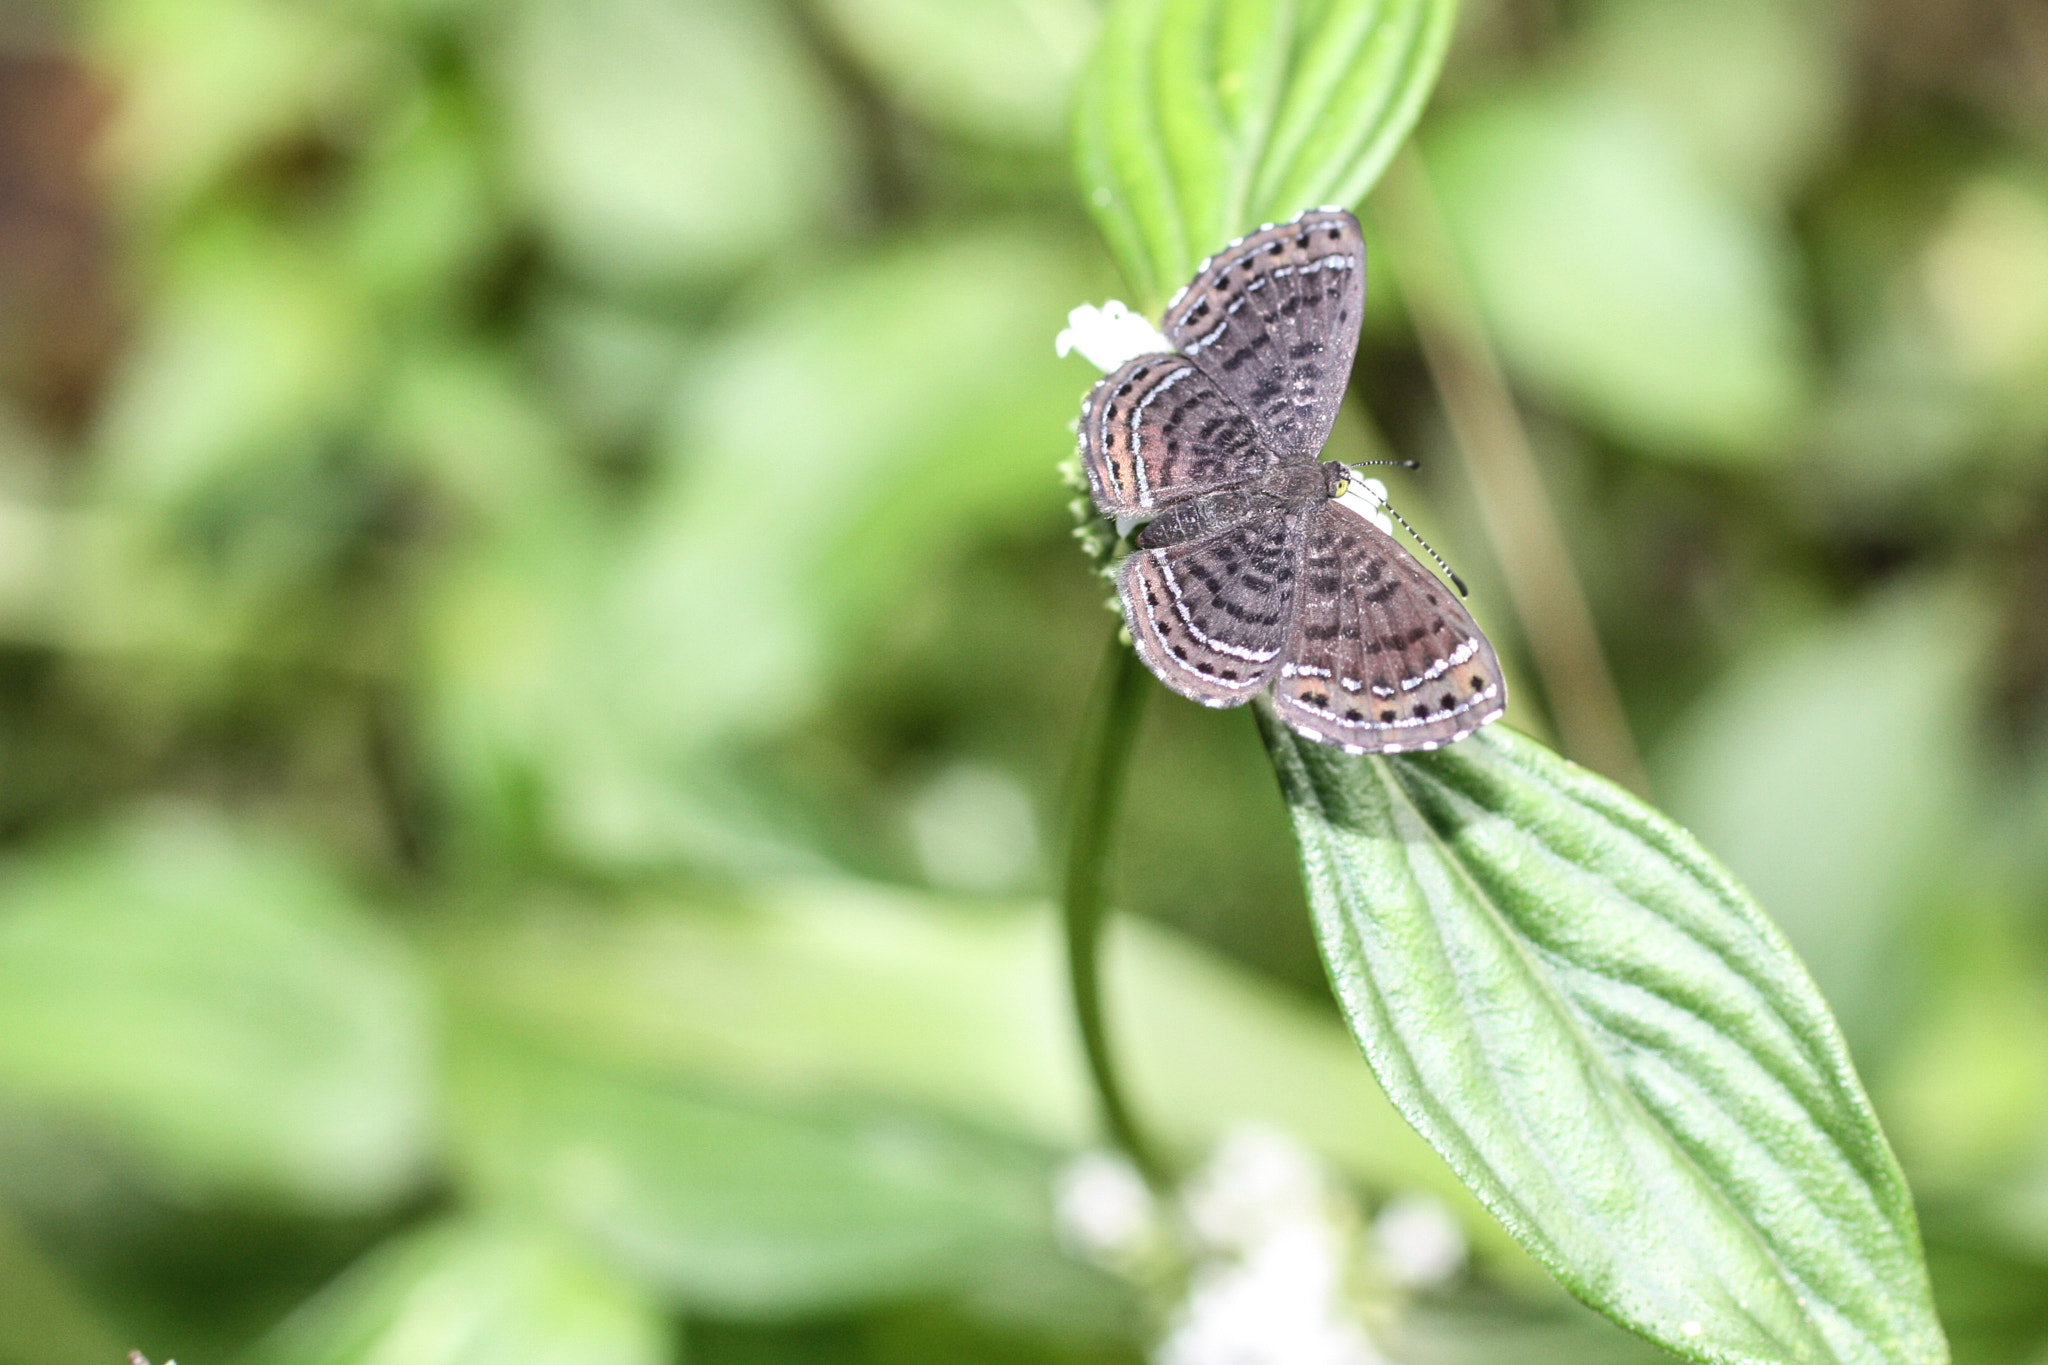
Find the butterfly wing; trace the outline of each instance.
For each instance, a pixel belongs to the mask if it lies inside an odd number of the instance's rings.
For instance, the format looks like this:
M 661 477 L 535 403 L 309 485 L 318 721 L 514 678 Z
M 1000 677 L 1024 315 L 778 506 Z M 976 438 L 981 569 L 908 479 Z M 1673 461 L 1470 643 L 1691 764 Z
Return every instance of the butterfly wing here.
M 1200 494 L 1256 480 L 1273 461 L 1257 440 L 1253 424 L 1206 374 L 1182 357 L 1168 353 L 1136 357 L 1098 382 L 1084 400 L 1079 429 L 1080 454 L 1097 507 L 1106 517 L 1142 517 Z
M 1318 455 L 1332 429 L 1349 377 L 1358 342 L 1364 295 L 1364 242 L 1357 218 L 1341 209 L 1325 209 L 1249 235 L 1207 261 L 1165 312 L 1164 334 L 1249 416 L 1265 445 L 1281 456 Z
M 1272 698 L 1279 716 L 1296 731 L 1354 752 L 1389 753 L 1435 748 L 1463 737 L 1504 713 L 1505 683 L 1492 647 L 1455 594 L 1390 537 L 1360 515 L 1336 502 L 1325 502 L 1308 513 L 1298 542 L 1299 570 L 1289 639 L 1276 672 Z
M 1118 582 L 1126 617 L 1140 657 L 1168 687 L 1212 708 L 1234 706 L 1249 700 L 1273 677 L 1287 642 L 1302 516 L 1270 507 L 1227 527 L 1190 540 L 1135 550 L 1120 568 Z

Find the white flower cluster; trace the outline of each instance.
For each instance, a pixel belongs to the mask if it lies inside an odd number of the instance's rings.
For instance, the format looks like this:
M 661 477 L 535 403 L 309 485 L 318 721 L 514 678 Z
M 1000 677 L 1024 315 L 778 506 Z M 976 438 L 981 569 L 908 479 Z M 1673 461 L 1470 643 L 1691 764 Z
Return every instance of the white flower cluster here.
M 1096 1151 L 1077 1158 L 1060 1172 L 1055 1187 L 1057 1225 L 1072 1252 L 1142 1283 L 1170 1301 L 1153 1365 L 1385 1365 L 1388 1359 L 1369 1332 L 1369 1324 L 1388 1321 L 1397 1307 L 1398 1289 L 1442 1284 L 1464 1264 L 1465 1244 L 1457 1225 L 1435 1200 L 1413 1195 L 1391 1202 L 1366 1230 L 1341 1182 L 1299 1144 L 1271 1128 L 1248 1126 L 1232 1132 L 1166 1208 L 1123 1158 Z

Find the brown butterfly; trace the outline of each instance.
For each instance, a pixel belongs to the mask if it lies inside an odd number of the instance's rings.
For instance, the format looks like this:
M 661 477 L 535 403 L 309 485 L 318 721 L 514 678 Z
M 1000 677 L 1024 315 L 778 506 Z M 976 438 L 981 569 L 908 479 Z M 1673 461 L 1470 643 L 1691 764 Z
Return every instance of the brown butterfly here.
M 1505 684 L 1493 649 L 1455 594 L 1380 527 L 1338 500 L 1354 476 L 1347 467 L 1318 459 L 1337 416 L 1358 342 L 1364 291 L 1364 243 L 1357 219 L 1342 209 L 1319 209 L 1240 239 L 1206 262 L 1167 307 L 1161 330 L 1177 351 L 1133 358 L 1097 383 L 1084 401 L 1079 431 L 1081 456 L 1098 510 L 1106 517 L 1148 521 L 1117 575 L 1125 615 L 1140 657 L 1170 689 L 1211 707 L 1239 706 L 1270 686 L 1275 711 L 1295 731 L 1354 753 L 1395 753 L 1452 743 L 1504 714 Z

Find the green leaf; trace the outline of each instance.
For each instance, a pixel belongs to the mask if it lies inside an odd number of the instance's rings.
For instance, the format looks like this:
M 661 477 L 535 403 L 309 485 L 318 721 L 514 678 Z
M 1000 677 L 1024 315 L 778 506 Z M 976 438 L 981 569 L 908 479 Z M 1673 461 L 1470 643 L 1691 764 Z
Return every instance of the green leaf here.
M 662 1077 L 603 1073 L 482 1027 L 459 1059 L 456 1126 L 466 1185 L 488 1203 L 532 1210 L 573 1229 L 685 1306 L 727 1314 L 774 1315 L 815 1312 L 954 1285 L 973 1261 L 1023 1243 L 1049 1244 L 1049 1172 L 1031 1156 L 902 1114 L 859 1108 L 810 1115 L 757 1107 Z
M 1030 1144 L 1075 1148 L 1099 1140 L 1098 1120 L 1075 1052 L 1059 925 L 1044 909 L 960 904 L 882 886 L 822 881 L 762 889 L 746 907 L 706 908 L 651 902 L 606 914 L 560 907 L 494 920 L 449 941 L 474 1006 L 611 1066 L 691 1076 L 700 1084 L 776 1107 L 824 1101 L 910 1108 Z M 1176 1149 L 1204 1151 L 1237 1123 L 1257 1118 L 1297 1135 L 1378 1193 L 1425 1188 L 1453 1203 L 1487 1247 L 1527 1264 L 1387 1103 L 1334 1019 L 1262 978 L 1161 927 L 1126 917 L 1112 923 L 1104 960 L 1117 1050 L 1146 1119 Z
M 329 433 L 344 423 L 357 404 L 374 354 L 367 314 L 344 276 L 313 242 L 275 231 L 248 214 L 223 211 L 183 234 L 152 294 L 153 305 L 128 347 L 95 423 L 98 491 L 107 498 L 144 507 L 161 517 L 187 516 L 209 502 L 240 506 L 252 500 L 249 487 L 277 468 L 316 462 Z
M 1652 453 L 1718 462 L 1751 462 L 1786 453 L 1803 417 L 1811 383 L 1809 345 L 1794 307 L 1797 251 L 1785 223 L 1714 175 L 1670 119 L 1637 96 L 1579 78 L 1512 90 L 1467 108 L 1424 140 L 1446 217 L 1503 354 L 1518 375 L 1618 437 Z
M 254 1351 L 254 1365 L 333 1365 L 401 1361 L 409 1365 L 547 1365 L 574 1360 L 580 1365 L 661 1365 L 675 1354 L 666 1314 L 643 1292 L 558 1235 L 509 1217 L 471 1217 L 434 1226 L 378 1248 L 282 1324 Z
M 1743 890 L 1681 830 L 1628 795 L 1501 726 L 1435 754 L 1360 759 L 1299 739 L 1262 716 L 1300 841 L 1319 937 L 1342 1009 L 1392 1100 L 1532 1253 L 1585 1301 L 1670 1350 L 1701 1361 L 1938 1362 L 1948 1357 L 1933 1311 L 1909 1195 L 1823 1002 L 1790 949 Z
M 1847 124 L 1850 49 L 1838 29 L 1843 16 L 1825 5 L 1785 4 L 1777 0 L 1620 0 L 1590 16 L 1591 65 L 1603 81 L 1662 111 L 1712 170 L 1734 188 L 1768 201 L 1786 197 L 1836 149 Z
M 709 285 L 811 233 L 847 196 L 847 116 L 837 108 L 782 7 L 739 0 L 525 0 L 505 8 L 506 34 L 493 49 L 490 73 L 506 109 L 509 166 L 515 187 L 564 261 L 579 273 L 607 285 L 658 290 Z
M 429 1006 L 413 959 L 344 890 L 290 850 L 192 817 L 164 817 L 62 853 L 14 862 L 0 891 L 0 1090 L 8 1103 L 90 1123 L 128 1146 L 162 1182 L 187 1195 L 255 1192 L 320 1211 L 378 1206 L 408 1189 L 429 1155 L 432 1066 Z
M 0 1359 L 15 1365 L 99 1365 L 119 1359 L 123 1344 L 112 1325 L 103 1321 L 88 1295 L 45 1253 L 9 1209 L 0 1209 Z
M 1692 706 L 1659 754 L 1658 775 L 1672 813 L 1712 847 L 1774 913 L 1859 1047 L 1895 1032 L 1902 970 L 1902 934 L 1924 886 L 1952 883 L 1951 866 L 1965 832 L 1970 793 L 1984 785 L 1983 770 L 1971 762 L 1983 715 L 1976 684 L 1993 631 L 1991 607 L 1967 581 L 1933 579 L 1894 585 L 1851 614 L 1824 618 L 1748 652 Z M 1782 699 L 1826 695 L 1827 706 L 1781 706 Z
M 1278 221 L 1319 205 L 1362 200 L 1417 117 L 1439 71 L 1455 17 L 1455 0 L 1309 0 L 1298 5 L 1261 0 L 1119 0 L 1081 85 L 1076 126 L 1077 171 L 1084 196 L 1148 313 L 1157 311 L 1169 293 L 1192 275 L 1199 259 L 1263 221 Z
M 1037 148 L 1054 146 L 1063 132 L 1072 80 L 1100 25 L 1099 7 L 1091 0 L 985 0 L 969 5 L 953 0 L 812 0 L 813 6 L 857 60 L 872 73 L 891 98 L 933 125 L 993 143 Z
M 146 217 L 162 219 L 182 209 L 268 143 L 281 140 L 316 113 L 324 95 L 330 94 L 338 56 L 363 50 L 375 38 L 347 18 L 349 6 L 280 6 L 256 0 L 217 0 L 201 5 L 163 4 L 145 0 L 114 0 L 91 8 L 94 53 L 124 93 L 106 144 L 106 156 L 123 198 Z
M 736 737 L 802 725 L 839 677 L 901 623 L 904 594 L 915 581 L 946 573 L 978 535 L 1064 526 L 1066 493 L 1052 474 L 1083 380 L 1050 344 L 1068 309 L 1091 290 L 1071 241 L 1015 228 L 969 232 L 829 262 L 745 313 L 732 330 L 693 353 L 654 487 L 618 533 L 549 551 L 512 546 L 476 571 L 437 615 L 435 705 L 479 788 L 512 773 L 540 827 L 580 857 L 609 864 L 672 862 L 683 856 L 728 866 L 784 857 L 768 833 L 752 828 L 744 803 L 705 793 L 707 756 Z M 771 452 L 761 415 L 774 412 Z

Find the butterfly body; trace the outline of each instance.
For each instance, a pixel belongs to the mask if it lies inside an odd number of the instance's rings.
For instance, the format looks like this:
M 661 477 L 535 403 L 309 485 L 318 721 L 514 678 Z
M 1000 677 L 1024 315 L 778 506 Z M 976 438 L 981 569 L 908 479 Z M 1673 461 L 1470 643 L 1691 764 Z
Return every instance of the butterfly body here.
M 1105 517 L 1150 518 L 1118 572 L 1119 593 L 1138 654 L 1167 687 L 1208 706 L 1238 706 L 1270 688 L 1276 713 L 1298 732 L 1353 752 L 1395 753 L 1453 742 L 1503 713 L 1506 691 L 1493 650 L 1454 594 L 1379 527 L 1339 501 L 1350 472 L 1317 458 L 1337 415 L 1357 344 L 1364 285 L 1363 236 L 1350 213 L 1326 208 L 1248 236 L 1208 261 L 1168 307 L 1161 330 L 1178 351 L 1137 356 L 1101 380 L 1083 403 L 1079 445 L 1096 505 Z

